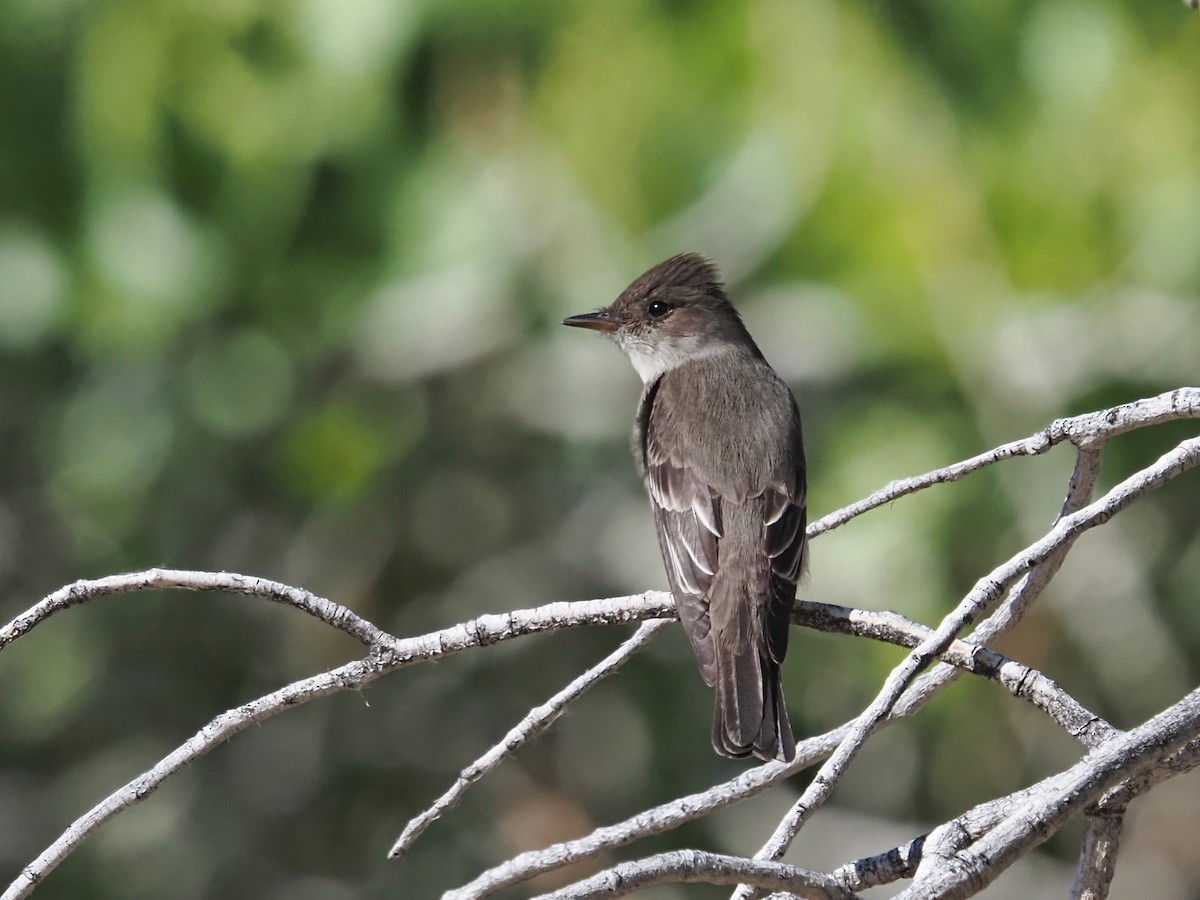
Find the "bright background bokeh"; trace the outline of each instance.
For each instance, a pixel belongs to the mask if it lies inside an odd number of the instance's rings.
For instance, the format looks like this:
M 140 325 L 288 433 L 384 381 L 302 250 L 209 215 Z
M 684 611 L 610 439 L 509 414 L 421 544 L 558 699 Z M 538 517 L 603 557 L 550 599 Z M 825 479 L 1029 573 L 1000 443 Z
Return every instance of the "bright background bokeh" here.
M 794 387 L 806 418 L 814 517 L 898 478 L 948 463 L 1077 413 L 1196 382 L 1200 336 L 1200 19 L 1173 0 L 803 2 L 286 0 L 6 0 L 0 7 L 0 615 L 5 620 L 73 579 L 159 565 L 241 571 L 295 583 L 344 603 L 397 634 L 414 634 L 485 612 L 664 587 L 651 520 L 626 442 L 640 384 L 612 345 L 557 323 L 606 303 L 646 266 L 683 249 L 712 255 L 770 361 Z M 676 629 L 486 782 L 396 864 L 382 858 L 403 824 L 516 720 L 628 633 L 611 627 L 522 640 L 388 677 L 364 693 L 316 702 L 236 737 L 86 843 L 37 893 L 42 898 L 431 897 L 517 850 L 572 836 L 740 771 L 708 747 L 710 701 Z M 141 595 L 70 610 L 5 650 L 0 661 L 0 881 L 5 883 L 76 816 L 229 707 L 350 657 L 353 643 L 289 610 L 239 597 Z M 1195 685 L 1200 664 L 1200 487 L 1192 474 L 1083 540 L 1037 611 L 999 648 L 1042 669 L 1119 727 L 1135 725 Z M 915 719 L 881 734 L 790 859 L 826 866 L 882 850 L 978 802 L 1071 764 L 1079 748 L 995 686 L 963 681 Z M 809 597 L 936 620 L 985 572 L 1037 537 L 1056 514 L 1073 460 L 1066 450 L 1012 463 L 887 507 L 813 544 Z M 795 632 L 785 677 L 793 724 L 802 736 L 843 722 L 863 707 L 900 653 L 859 641 Z M 1200 887 L 1195 776 L 1135 805 L 1115 896 L 1191 897 Z M 799 788 L 795 784 L 636 849 L 698 846 L 751 854 Z M 1063 895 L 1078 828 L 1002 879 L 988 896 Z M 1109 449 L 1102 489 L 1189 433 L 1181 426 L 1128 436 Z M 721 896 L 695 887 L 655 897 Z

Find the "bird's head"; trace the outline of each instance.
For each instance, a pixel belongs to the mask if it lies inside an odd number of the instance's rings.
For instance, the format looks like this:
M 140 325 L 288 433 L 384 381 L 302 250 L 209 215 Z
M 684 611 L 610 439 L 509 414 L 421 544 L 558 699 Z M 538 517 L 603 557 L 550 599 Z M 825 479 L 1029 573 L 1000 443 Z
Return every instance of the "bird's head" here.
M 628 356 L 644 382 L 649 383 L 668 370 L 691 360 L 737 348 L 749 349 L 757 355 L 758 351 L 725 293 L 715 266 L 699 254 L 685 253 L 671 258 L 655 266 L 636 279 L 609 306 L 592 313 L 568 317 L 562 324 L 600 331 L 610 336 Z

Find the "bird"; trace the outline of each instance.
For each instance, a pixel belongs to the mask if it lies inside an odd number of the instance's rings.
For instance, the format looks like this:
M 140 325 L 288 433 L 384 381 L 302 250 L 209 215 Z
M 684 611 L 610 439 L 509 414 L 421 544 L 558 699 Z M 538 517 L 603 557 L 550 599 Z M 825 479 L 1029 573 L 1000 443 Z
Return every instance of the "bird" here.
M 806 567 L 806 470 L 800 414 L 792 391 L 767 362 L 726 293 L 716 265 L 697 253 L 681 253 L 656 265 L 637 278 L 606 308 L 566 318 L 562 324 L 607 334 L 626 354 L 644 384 L 633 429 L 634 454 L 653 508 L 659 547 L 676 607 L 704 682 L 714 689 L 713 747 L 722 756 L 791 761 L 796 747 L 782 692 L 780 668 L 787 651 L 790 621 L 800 578 Z

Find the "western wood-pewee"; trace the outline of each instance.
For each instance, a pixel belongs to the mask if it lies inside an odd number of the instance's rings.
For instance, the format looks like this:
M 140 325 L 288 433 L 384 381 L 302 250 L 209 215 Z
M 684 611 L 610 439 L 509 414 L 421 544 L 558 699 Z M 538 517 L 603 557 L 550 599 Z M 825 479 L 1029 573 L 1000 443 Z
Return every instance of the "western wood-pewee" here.
M 800 418 L 792 393 L 765 360 L 724 291 L 716 268 L 700 255 L 682 254 L 662 262 L 638 278 L 606 309 L 565 319 L 564 324 L 605 332 L 621 347 L 644 382 L 635 428 L 635 452 L 653 507 L 661 552 L 677 608 L 705 682 L 716 688 L 713 745 L 724 756 L 790 760 L 796 750 L 783 699 L 779 667 L 785 656 L 796 589 L 805 562 L 806 484 Z

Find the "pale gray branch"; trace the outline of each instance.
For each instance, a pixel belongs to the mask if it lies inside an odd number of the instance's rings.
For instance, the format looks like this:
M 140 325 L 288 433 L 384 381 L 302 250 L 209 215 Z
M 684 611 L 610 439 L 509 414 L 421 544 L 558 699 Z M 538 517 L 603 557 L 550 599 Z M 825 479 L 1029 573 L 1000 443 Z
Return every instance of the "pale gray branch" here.
M 534 708 L 495 745 L 476 761 L 464 768 L 452 786 L 429 807 L 410 821 L 387 855 L 394 858 L 406 851 L 424 831 L 445 812 L 454 806 L 469 787 L 498 765 L 531 738 L 548 728 L 565 710 L 566 705 L 604 678 L 616 671 L 636 652 L 650 642 L 672 620 L 656 619 L 642 624 L 637 631 L 616 650 L 574 680 L 542 704 Z
M 879 854 L 846 863 L 832 872 L 831 876 L 849 889 L 857 891 L 913 877 L 924 860 L 930 857 L 949 857 L 966 847 L 1017 810 L 1033 796 L 1038 787 L 1023 788 L 1007 795 L 984 802 L 902 845 Z
M 0 650 L 60 611 L 101 597 L 156 590 L 176 590 L 235 593 L 260 597 L 294 607 L 354 637 L 368 647 L 383 638 L 384 632 L 346 607 L 301 589 L 267 579 L 226 572 L 217 573 L 156 568 L 145 571 L 111 576 L 92 580 L 79 580 L 48 595 L 0 629 Z
M 810 524 L 807 531 L 810 538 L 834 529 L 864 513 L 931 486 L 951 482 L 1000 461 L 1017 457 L 1041 455 L 1062 442 L 1070 442 L 1084 450 L 1128 431 L 1176 420 L 1200 418 L 1200 387 L 1183 387 L 1170 392 L 1108 409 L 1057 420 L 1039 432 L 1022 439 L 1010 442 L 966 460 L 919 475 L 894 481 L 862 500 L 827 515 Z
M 871 857 L 867 857 L 844 864 L 831 873 L 831 877 L 849 890 L 860 891 L 913 877 L 922 858 L 926 837 L 922 835 L 900 846 Z
M 1134 499 L 1197 463 L 1197 441 L 1187 441 L 1095 502 L 1089 501 L 1105 440 L 1128 430 L 1177 419 L 1200 418 L 1200 387 L 1180 390 L 1106 410 L 1056 421 L 1036 434 L 965 461 L 891 484 L 862 501 L 814 522 L 807 531 L 814 538 L 874 508 L 931 485 L 953 481 L 1003 459 L 1040 454 L 1066 440 L 1080 451 L 1062 516 L 1046 536 L 984 578 L 935 631 L 889 614 L 822 610 L 825 625 L 915 648 L 889 679 L 871 707 L 852 724 L 802 742 L 793 764 L 767 763 L 711 789 L 660 806 L 576 840 L 514 858 L 446 896 L 477 897 L 536 874 L 670 828 L 757 793 L 834 753 L 761 856 L 777 854 L 825 797 L 874 726 L 915 711 L 940 685 L 914 697 L 923 680 L 942 676 L 938 670 L 913 684 L 913 676 L 936 657 L 999 681 L 1015 694 L 1033 701 L 1094 751 L 1089 760 L 1127 738 L 1084 709 L 1050 680 L 981 646 L 1018 619 L 1056 570 L 1071 543 L 1087 529 L 1102 523 Z M 319 696 L 361 688 L 382 675 L 410 665 L 527 634 L 583 625 L 675 618 L 670 596 L 656 591 L 634 596 L 546 606 L 487 616 L 421 636 L 398 639 L 337 603 L 281 583 L 236 574 L 155 570 L 77 582 L 52 593 L 0 629 L 0 650 L 63 609 L 106 596 L 149 590 L 224 591 L 265 598 L 294 607 L 350 635 L 369 649 L 362 659 L 294 683 L 221 714 L 164 759 L 80 817 L 10 885 L 3 899 L 24 897 L 103 822 L 152 793 L 166 778 L 245 728 Z M 618 651 L 529 716 L 465 773 L 435 807 L 416 818 L 402 837 L 410 841 L 471 782 L 522 741 L 550 723 L 566 703 L 623 653 Z M 1196 765 L 1199 742 L 1171 756 L 1163 766 L 1118 768 L 1091 802 L 1094 813 L 1114 812 L 1154 782 Z M 944 840 L 951 832 L 935 830 L 937 851 L 973 852 L 1010 826 L 1013 795 L 961 823 L 988 825 L 961 831 L 963 840 Z M 1001 611 L 980 625 L 970 642 L 954 641 L 957 633 L 1020 578 Z M 900 871 L 921 854 L 920 844 L 911 841 L 907 855 L 898 852 L 889 871 Z M 781 871 L 762 859 L 747 871 Z M 664 625 L 656 621 L 638 632 L 644 636 Z
M 540 896 L 534 900 L 588 900 L 620 897 L 641 889 L 669 883 L 705 883 L 719 885 L 750 883 L 762 889 L 785 891 L 813 900 L 854 900 L 855 895 L 826 875 L 794 865 L 776 862 L 768 862 L 694 850 L 681 850 L 661 854 L 632 862 L 622 863 L 568 887 Z
M 585 836 L 521 854 L 485 872 L 470 883 L 445 895 L 445 900 L 473 900 L 533 877 L 594 857 L 607 850 L 672 829 L 764 791 L 780 781 L 826 758 L 850 727 L 850 722 L 838 729 L 799 743 L 796 758 L 791 764 L 767 763 L 713 788 L 660 805 L 614 825 L 602 827 Z M 1090 747 L 1114 729 L 1082 706 L 1046 676 L 989 649 L 956 640 L 940 658 L 997 681 L 1015 695 L 1029 700 L 1053 717 L 1067 731 Z M 932 630 L 893 612 L 860 610 L 801 600 L 792 616 L 796 623 L 819 630 L 876 639 L 910 647 L 919 644 Z M 872 885 L 848 885 L 857 890 Z
M 1070 900 L 1106 900 L 1115 872 L 1116 857 L 1118 852 L 1126 811 L 1122 808 L 1110 811 L 1095 811 L 1087 813 L 1085 832 L 1075 873 L 1069 896 Z
M 1036 785 L 1029 799 L 992 830 L 950 857 L 934 858 L 927 852 L 914 883 L 899 896 L 905 900 L 924 898 L 955 900 L 982 890 L 1019 857 L 1048 839 L 1073 815 L 1077 815 L 1113 787 L 1126 780 L 1158 770 L 1178 774 L 1162 764 L 1176 751 L 1200 735 L 1200 689 L 1138 727 L 1105 742 L 1073 767 Z
M 1089 748 L 1097 746 L 1117 732 L 1110 724 L 1087 709 L 1052 680 L 1040 672 L 970 640 L 955 640 L 938 655 L 943 663 L 961 672 L 972 673 L 1000 683 L 1014 696 L 1028 701 L 1047 714 L 1066 731 Z M 798 601 L 792 615 L 793 622 L 816 630 L 866 637 L 910 648 L 916 648 L 933 634 L 933 629 L 891 611 L 862 610 L 810 601 Z
M 1014 629 L 1058 571 L 1076 539 L 1071 537 L 1060 548 L 1027 572 L 1013 588 L 1002 604 L 974 629 L 972 636 L 976 644 L 986 644 Z M 1096 438 L 1078 450 L 1066 497 L 1056 521 L 1081 510 L 1091 502 L 1102 459 L 1104 444 L 1102 438 Z M 960 671 L 945 665 L 939 665 L 917 677 L 897 703 L 898 708 L 918 702 L 943 690 L 961 675 Z
M 251 725 L 326 694 L 359 689 L 387 673 L 417 663 L 515 637 L 584 624 L 610 624 L 657 616 L 674 617 L 674 608 L 669 596 L 658 591 L 640 595 L 572 603 L 561 603 L 499 615 L 490 615 L 421 636 L 401 640 L 376 629 L 368 657 L 296 682 L 219 715 L 153 767 L 107 797 L 74 822 L 8 886 L 0 900 L 14 900 L 25 897 L 91 833 L 126 808 L 147 798 L 170 776 Z M 292 589 L 279 593 L 276 583 L 227 574 L 154 570 L 72 584 L 50 595 L 0 631 L 0 637 L 12 641 L 57 610 L 103 596 L 147 589 L 232 590 L 253 593 L 251 582 L 264 584 L 262 596 L 293 603 Z M 340 617 L 341 607 L 297 590 L 301 607 L 324 619 L 327 615 L 362 631 L 375 628 L 356 616 Z
M 982 803 L 901 846 L 877 855 L 845 864 L 830 874 L 843 886 L 856 891 L 912 877 L 925 859 L 949 860 L 1003 822 L 1027 809 L 1041 798 L 1056 790 L 1061 792 L 1072 776 L 1069 771 L 1051 776 L 1039 783 Z M 1200 739 L 1194 739 L 1159 764 L 1111 788 L 1094 804 L 1085 810 L 1088 816 L 1117 818 L 1122 815 L 1130 802 L 1157 784 L 1200 766 Z M 1087 858 L 1081 854 L 1080 867 L 1101 867 L 1102 857 Z M 1125 733 L 1114 731 L 1105 742 L 1125 737 Z M 1106 839 L 1115 851 L 1115 841 L 1111 832 Z M 1103 873 L 1095 872 L 1084 878 L 1101 878 Z M 1077 873 L 1076 885 L 1094 883 L 1081 880 Z
M 762 793 L 774 785 L 820 760 L 832 752 L 848 726 L 797 742 L 796 756 L 791 763 L 767 762 L 749 769 L 732 779 L 701 792 L 691 794 L 646 810 L 622 822 L 598 828 L 587 835 L 537 850 L 524 852 L 482 873 L 470 882 L 443 895 L 443 900 L 474 900 L 547 872 L 593 857 L 607 850 L 625 845 L 641 838 L 670 830 L 739 801 Z
M 766 859 L 778 859 L 813 812 L 823 804 L 873 730 L 887 714 L 918 672 L 947 647 L 960 630 L 991 604 L 1022 575 L 1083 532 L 1105 522 L 1136 499 L 1170 480 L 1200 462 L 1200 438 L 1182 442 L 1150 466 L 1124 480 L 1101 499 L 1059 520 L 1047 535 L 982 578 L 952 613 L 940 623 L 937 630 L 892 671 L 878 695 L 854 723 L 850 732 L 820 770 L 756 857 Z M 735 896 L 748 897 L 750 889 L 739 889 Z
M 74 822 L 32 862 L 26 866 L 0 897 L 0 900 L 14 900 L 28 896 L 45 877 L 99 827 L 125 809 L 145 799 L 169 777 L 239 732 L 284 710 L 328 694 L 357 688 L 377 678 L 382 672 L 377 659 L 369 657 L 299 681 L 217 716 L 193 736 L 148 770 L 108 796 Z

